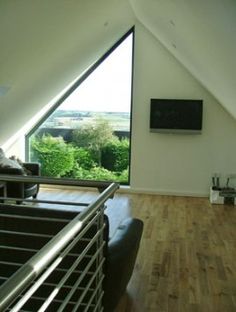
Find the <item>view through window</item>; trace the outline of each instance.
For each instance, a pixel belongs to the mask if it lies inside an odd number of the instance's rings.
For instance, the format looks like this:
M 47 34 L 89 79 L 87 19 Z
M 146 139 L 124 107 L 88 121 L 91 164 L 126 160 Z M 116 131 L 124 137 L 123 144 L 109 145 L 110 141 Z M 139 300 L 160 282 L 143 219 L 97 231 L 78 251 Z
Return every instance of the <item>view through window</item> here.
M 51 114 L 44 122 L 34 128 L 27 137 L 30 161 L 36 161 L 41 163 L 42 175 L 47 176 L 66 177 L 95 180 L 108 180 L 117 181 L 125 184 L 129 184 L 130 148 L 131 112 L 133 37 L 133 32 L 130 32 L 120 44 L 114 48 L 110 54 L 99 65 Z

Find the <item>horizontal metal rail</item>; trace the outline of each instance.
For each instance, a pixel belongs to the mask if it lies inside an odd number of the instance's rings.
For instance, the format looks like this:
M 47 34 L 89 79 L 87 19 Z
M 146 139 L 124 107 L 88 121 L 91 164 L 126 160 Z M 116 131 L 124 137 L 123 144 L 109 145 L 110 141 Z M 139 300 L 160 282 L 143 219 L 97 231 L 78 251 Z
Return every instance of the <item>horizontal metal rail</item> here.
M 68 206 L 74 206 L 85 207 L 89 205 L 89 203 L 84 203 L 68 201 L 43 200 L 39 199 L 32 199 L 24 198 L 23 201 L 29 203 L 51 204 L 55 205 L 55 204 L 59 205 Z M 4 197 L 0 197 L 0 199 L 5 201 L 6 200 L 12 200 L 16 202 L 18 201 L 21 202 L 22 200 L 22 198 L 9 197 L 5 196 Z M 5 202 L 5 205 L 10 204 L 8 205 L 12 205 L 7 202 Z
M 99 181 L 81 180 L 66 178 L 56 178 L 37 176 L 32 176 L 14 175 L 0 174 L 0 181 L 5 182 L 23 182 L 39 184 L 58 185 L 68 186 L 89 187 L 96 188 L 99 190 L 104 190 L 108 187 L 114 182 L 112 181 Z
M 47 267 L 49 267 L 70 243 L 80 232 L 82 228 L 95 213 L 101 209 L 108 198 L 112 198 L 115 192 L 119 187 L 119 183 L 85 181 L 70 179 L 45 178 L 39 177 L 34 178 L 23 176 L 18 176 L 0 175 L 0 181 L 29 182 L 43 184 L 68 185 L 79 186 L 86 186 L 95 187 L 100 190 L 105 189 L 100 195 L 71 221 L 41 249 L 13 275 L 0 287 L 0 311 L 4 311 L 15 299 L 19 295 L 34 281 L 36 277 L 40 276 Z
M 64 250 L 62 254 L 60 254 L 58 258 L 54 260 L 54 262 L 48 267 L 46 273 L 45 271 L 43 275 L 41 275 L 40 279 L 36 281 L 23 297 L 23 298 L 19 300 L 15 306 L 10 311 L 15 312 L 20 311 L 21 307 L 25 304 L 50 274 L 59 264 L 67 253 L 79 239 L 78 235 L 75 240 Z M 44 311 L 45 307 L 49 306 L 52 301 L 57 294 L 60 289 L 79 263 L 83 258 L 93 243 L 100 234 L 100 232 L 97 232 L 83 251 L 81 255 L 78 256 L 78 257 L 72 266 L 66 273 L 59 284 L 56 287 L 54 292 L 52 292 L 51 296 L 46 300 L 45 301 L 42 307 L 39 311 Z M 97 254 L 95 254 L 78 280 L 77 283 L 79 286 L 79 282 L 82 280 L 82 276 L 86 273 L 89 268 L 93 263 L 93 258 L 95 258 Z M 63 304 L 66 306 L 66 304 L 70 301 L 68 300 L 64 300 Z M 98 249 L 97 253 L 101 250 L 99 249 Z M 99 248 L 103 248 L 103 244 L 102 246 Z M 82 231 L 79 236 L 81 236 Z M 83 231 L 85 232 L 85 228 Z M 72 292 L 71 290 L 69 294 Z

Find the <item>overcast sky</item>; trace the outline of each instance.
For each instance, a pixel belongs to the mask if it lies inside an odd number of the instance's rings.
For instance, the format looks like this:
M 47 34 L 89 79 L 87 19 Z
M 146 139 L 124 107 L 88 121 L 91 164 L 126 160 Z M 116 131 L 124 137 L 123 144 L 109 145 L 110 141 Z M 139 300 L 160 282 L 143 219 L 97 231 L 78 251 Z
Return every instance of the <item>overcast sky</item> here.
M 132 53 L 132 33 L 126 40 L 122 42 L 88 78 L 70 95 L 58 109 L 63 109 L 85 111 L 96 111 L 119 112 L 130 112 L 131 91 Z

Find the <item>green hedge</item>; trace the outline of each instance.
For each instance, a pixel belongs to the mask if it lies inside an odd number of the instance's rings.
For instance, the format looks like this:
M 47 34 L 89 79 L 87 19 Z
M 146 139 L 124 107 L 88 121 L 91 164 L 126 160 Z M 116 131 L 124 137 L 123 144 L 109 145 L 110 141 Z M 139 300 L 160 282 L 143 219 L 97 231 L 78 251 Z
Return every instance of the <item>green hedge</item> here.
M 101 158 L 101 165 L 105 168 L 112 171 L 121 172 L 126 169 L 129 165 L 129 141 L 128 139 L 124 139 L 120 141 L 118 139 L 116 140 L 112 140 L 107 143 L 102 149 Z
M 128 183 L 129 150 L 129 142 L 127 139 L 120 141 L 114 138 L 105 144 L 101 151 L 101 158 L 103 167 L 99 165 L 94 156 L 93 151 L 89 148 L 76 147 L 75 144 L 69 144 L 64 141 L 62 137 L 53 137 L 50 135 L 44 135 L 41 137 L 33 137 L 30 142 L 31 155 L 30 160 L 33 161 L 38 161 L 41 165 L 41 171 L 43 176 L 62 177 L 66 177 L 82 179 L 97 180 L 104 180 L 115 181 L 123 183 Z
M 31 140 L 32 159 L 35 161 L 36 159 L 41 165 L 41 172 L 43 176 L 61 177 L 72 170 L 74 163 L 74 148 L 70 145 L 65 143 L 62 137 L 55 138 L 49 135 L 44 135 L 40 138 L 33 137 Z
M 125 170 L 120 173 L 110 171 L 101 167 L 95 167 L 90 170 L 87 170 L 82 168 L 78 168 L 78 169 L 75 173 L 75 178 L 82 179 L 94 180 L 101 181 L 116 181 L 122 183 L 127 183 L 128 181 L 128 169 Z

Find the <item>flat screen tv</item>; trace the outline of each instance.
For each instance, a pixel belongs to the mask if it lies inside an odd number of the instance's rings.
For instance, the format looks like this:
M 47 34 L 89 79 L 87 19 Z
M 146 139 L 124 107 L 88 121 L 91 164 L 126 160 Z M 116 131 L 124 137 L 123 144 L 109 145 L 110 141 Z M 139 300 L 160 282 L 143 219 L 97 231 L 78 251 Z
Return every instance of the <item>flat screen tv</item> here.
M 202 118 L 203 102 L 202 100 L 184 99 L 151 99 L 150 108 L 150 132 L 169 133 L 197 134 L 201 133 L 202 127 Z

